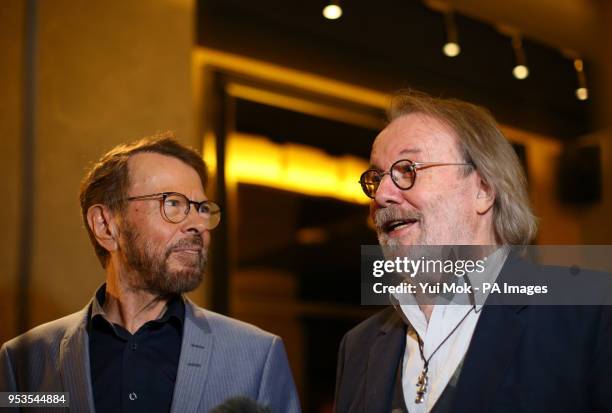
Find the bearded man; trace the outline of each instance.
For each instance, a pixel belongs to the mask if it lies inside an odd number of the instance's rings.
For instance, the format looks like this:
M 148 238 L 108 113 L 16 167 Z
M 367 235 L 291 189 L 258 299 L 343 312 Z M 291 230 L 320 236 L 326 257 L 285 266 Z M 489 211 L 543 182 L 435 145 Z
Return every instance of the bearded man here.
M 336 386 L 335 413 L 403 412 L 418 413 L 608 412 L 612 412 L 612 318 L 609 306 L 494 305 L 491 296 L 487 301 L 466 305 L 440 305 L 434 300 L 425 300 L 412 304 L 400 301 L 371 317 L 347 333 L 340 344 Z M 426 246 L 469 246 L 475 250 L 492 246 L 502 252 L 507 246 L 528 244 L 536 234 L 536 222 L 530 208 L 525 177 L 517 156 L 489 113 L 480 107 L 459 100 L 435 98 L 419 93 L 407 92 L 396 95 L 389 113 L 390 122 L 374 141 L 370 159 L 371 167 L 361 175 L 362 190 L 371 200 L 371 214 L 382 247 L 426 250 Z M 521 275 L 555 274 L 564 270 L 531 265 L 512 256 L 497 253 L 488 258 L 487 275 L 493 279 Z
M 76 313 L 40 326 L 4 344 L 0 352 L 0 392 L 69 392 L 70 410 L 78 412 L 207 412 L 228 398 L 239 396 L 247 397 L 280 412 L 298 412 L 300 408 L 282 340 L 253 326 L 198 307 L 183 295 L 200 285 L 206 263 L 211 230 L 220 222 L 220 207 L 205 196 L 206 166 L 198 153 L 177 143 L 171 136 L 157 136 L 118 146 L 106 154 L 94 165 L 82 183 L 80 198 L 83 219 L 96 253 L 106 273 L 106 280 L 85 308 Z

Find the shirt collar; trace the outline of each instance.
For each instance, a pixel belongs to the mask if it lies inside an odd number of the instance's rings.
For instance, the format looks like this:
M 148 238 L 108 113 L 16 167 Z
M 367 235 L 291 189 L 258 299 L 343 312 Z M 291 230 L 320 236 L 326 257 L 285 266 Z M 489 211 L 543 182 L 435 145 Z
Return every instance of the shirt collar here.
M 185 312 L 184 298 L 180 295 L 174 295 L 167 301 L 167 308 L 163 315 L 157 319 L 150 321 L 164 323 L 172 319 L 178 321 L 181 328 L 184 324 Z M 95 294 L 92 305 L 90 320 L 92 320 L 97 317 L 101 317 L 107 320 L 106 314 L 103 307 L 105 301 L 106 289 L 106 283 L 103 283 L 98 289 Z
M 410 294 L 402 296 L 401 300 L 393 294 L 390 294 L 390 300 L 395 309 L 407 325 L 411 325 L 420 334 L 427 329 L 427 321 L 418 304 L 415 297 Z M 508 256 L 510 249 L 506 246 L 502 246 L 488 256 L 484 271 L 480 274 L 473 272 L 465 275 L 464 277 L 471 285 L 475 285 L 481 287 L 483 282 L 493 283 L 497 278 L 505 261 Z M 473 301 L 475 303 L 474 308 L 476 313 L 480 312 L 486 299 L 487 299 L 489 292 L 484 293 L 480 287 L 478 290 L 474 290 Z M 462 305 L 442 304 L 457 307 Z
M 480 274 L 473 272 L 466 275 L 468 281 L 471 285 L 475 285 L 481 287 L 474 291 L 474 300 L 476 304 L 475 309 L 478 313 L 481 310 L 488 296 L 489 291 L 484 292 L 482 287 L 483 283 L 494 283 L 498 277 L 505 262 L 509 254 L 510 250 L 510 246 L 502 246 L 487 257 L 487 261 L 484 272 Z

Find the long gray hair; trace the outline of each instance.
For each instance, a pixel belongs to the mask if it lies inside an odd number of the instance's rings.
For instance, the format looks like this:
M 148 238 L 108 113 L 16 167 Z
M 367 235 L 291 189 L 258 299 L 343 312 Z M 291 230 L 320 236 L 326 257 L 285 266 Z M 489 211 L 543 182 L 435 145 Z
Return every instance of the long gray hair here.
M 496 241 L 501 244 L 518 245 L 526 245 L 535 237 L 537 230 L 537 220 L 531 209 L 527 189 L 527 182 L 524 171 L 514 150 L 499 128 L 489 111 L 481 107 L 455 99 L 435 98 L 423 93 L 404 89 L 396 94 L 387 113 L 389 122 L 406 114 L 419 113 L 433 117 L 450 127 L 456 134 L 460 143 L 460 151 L 463 155 L 464 161 L 472 163 L 482 178 L 493 190 L 495 194 L 493 209 L 493 222 Z

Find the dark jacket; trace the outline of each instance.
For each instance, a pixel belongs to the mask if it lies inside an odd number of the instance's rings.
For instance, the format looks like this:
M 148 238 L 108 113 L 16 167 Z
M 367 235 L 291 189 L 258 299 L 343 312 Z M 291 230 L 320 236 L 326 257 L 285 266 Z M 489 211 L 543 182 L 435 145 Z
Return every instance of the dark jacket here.
M 465 358 L 454 398 L 452 412 L 476 413 L 485 412 L 503 413 L 532 412 L 543 413 L 612 412 L 612 307 L 602 306 L 486 305 L 482 311 Z M 336 387 L 335 413 L 366 413 L 389 412 L 398 364 L 405 350 L 406 326 L 393 307 L 388 307 L 360 324 L 345 335 L 340 345 Z M 523 272 L 536 270 L 523 263 L 513 269 Z

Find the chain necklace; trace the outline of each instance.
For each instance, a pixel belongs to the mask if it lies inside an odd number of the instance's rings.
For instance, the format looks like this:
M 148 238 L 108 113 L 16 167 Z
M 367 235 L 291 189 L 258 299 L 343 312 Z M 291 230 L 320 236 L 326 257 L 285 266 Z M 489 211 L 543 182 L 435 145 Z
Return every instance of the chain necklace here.
M 475 310 L 474 304 L 471 309 L 467 312 L 459 322 L 453 329 L 435 349 L 427 359 L 425 359 L 423 350 L 424 346 L 423 340 L 419 336 L 419 349 L 421 358 L 423 362 L 423 368 L 418 378 L 417 385 L 416 383 L 417 389 L 415 403 L 419 404 L 424 401 L 424 396 L 427 391 L 428 381 L 428 375 L 427 377 L 429 363 L 432 358 L 435 354 L 442 346 L 453 334 L 472 311 Z

